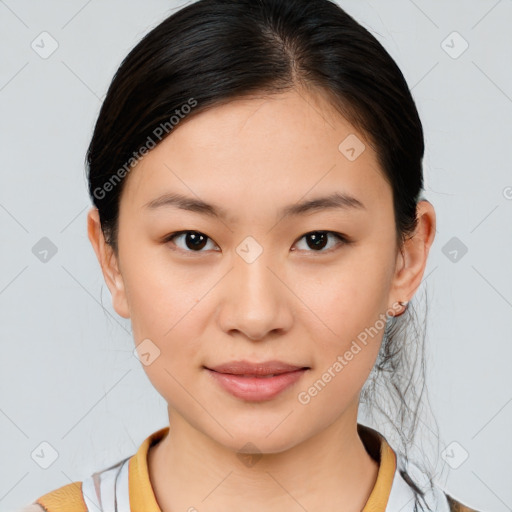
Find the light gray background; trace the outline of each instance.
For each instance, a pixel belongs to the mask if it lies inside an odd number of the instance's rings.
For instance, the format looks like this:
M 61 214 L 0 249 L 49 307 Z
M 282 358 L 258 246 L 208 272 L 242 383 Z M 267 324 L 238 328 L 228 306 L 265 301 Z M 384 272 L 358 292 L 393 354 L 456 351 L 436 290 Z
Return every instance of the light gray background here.
M 86 213 L 90 204 L 86 190 L 83 158 L 105 91 L 122 58 L 144 35 L 182 3 L 159 0 L 49 1 L 0 0 L 1 65 L 0 70 L 1 145 L 0 228 L 0 342 L 0 510 L 8 511 L 30 502 L 44 493 L 87 476 L 133 453 L 146 436 L 167 424 L 166 403 L 151 386 L 134 354 L 129 322 L 116 315 L 86 232 Z M 440 427 L 442 447 L 449 447 L 449 474 L 442 487 L 477 509 L 498 512 L 512 510 L 512 342 L 512 70 L 512 0 L 433 1 L 409 0 L 378 1 L 344 0 L 338 3 L 377 37 L 397 62 L 410 85 L 424 125 L 427 146 L 424 164 L 426 195 L 437 211 L 437 233 L 422 287 L 426 287 L 430 306 L 428 315 L 429 387 L 432 406 Z M 43 263 L 31 250 L 45 236 L 57 247 L 57 253 Z M 57 51 L 44 60 L 30 45 L 50 47 L 48 36 L 39 36 L 46 30 L 58 43 Z M 51 452 L 44 440 L 58 452 L 58 457 L 47 470 L 39 466 Z M 470 47 L 459 55 L 466 40 Z M 468 248 L 462 256 L 461 244 Z

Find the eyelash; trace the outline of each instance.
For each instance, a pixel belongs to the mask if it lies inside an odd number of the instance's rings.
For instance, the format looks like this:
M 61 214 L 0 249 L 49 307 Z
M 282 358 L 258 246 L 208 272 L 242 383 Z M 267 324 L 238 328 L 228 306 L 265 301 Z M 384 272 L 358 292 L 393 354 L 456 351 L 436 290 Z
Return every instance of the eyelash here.
M 294 244 L 301 240 L 306 236 L 318 233 L 333 235 L 340 240 L 339 244 L 326 250 L 306 250 L 306 252 L 319 253 L 330 253 L 336 250 L 342 246 L 351 244 L 353 242 L 343 234 L 332 231 L 324 230 L 315 230 L 303 234 Z M 163 240 L 164 243 L 172 242 L 174 246 L 175 244 L 172 240 L 177 237 L 185 234 L 192 233 L 205 236 L 207 240 L 211 240 L 211 238 L 201 232 L 193 230 L 181 230 L 167 235 Z M 196 253 L 207 252 L 203 250 L 196 251 L 179 248 L 172 250 L 175 250 L 187 253 Z

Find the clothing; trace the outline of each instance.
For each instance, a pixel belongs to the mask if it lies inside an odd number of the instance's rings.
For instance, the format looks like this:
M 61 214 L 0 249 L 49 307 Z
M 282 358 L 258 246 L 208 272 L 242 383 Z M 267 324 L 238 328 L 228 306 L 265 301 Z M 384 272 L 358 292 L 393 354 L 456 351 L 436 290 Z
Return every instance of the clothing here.
M 169 431 L 169 427 L 165 427 L 148 436 L 139 447 L 136 453 L 101 471 L 95 473 L 84 480 L 65 485 L 40 497 L 36 501 L 17 512 L 161 512 L 153 491 L 149 477 L 147 459 L 149 448 L 165 437 Z M 373 489 L 362 512 L 414 512 L 414 491 L 406 482 L 400 471 L 403 467 L 402 462 L 380 432 L 358 423 L 357 429 L 366 450 L 379 464 L 377 479 Z M 477 512 L 460 503 L 435 486 L 425 497 L 430 512 Z M 421 489 L 425 489 L 427 480 L 417 467 L 409 465 L 408 473 Z

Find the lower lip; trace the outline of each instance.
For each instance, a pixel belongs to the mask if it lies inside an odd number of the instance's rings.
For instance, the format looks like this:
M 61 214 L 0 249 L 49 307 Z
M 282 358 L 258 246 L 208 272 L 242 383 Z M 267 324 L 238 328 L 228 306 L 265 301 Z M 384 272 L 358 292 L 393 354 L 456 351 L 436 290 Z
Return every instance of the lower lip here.
M 298 381 L 306 371 L 306 369 L 302 369 L 273 376 L 274 377 L 245 377 L 237 375 L 221 373 L 208 369 L 208 371 L 221 387 L 236 397 L 246 400 L 253 401 L 262 401 L 269 400 L 275 397 L 280 393 Z

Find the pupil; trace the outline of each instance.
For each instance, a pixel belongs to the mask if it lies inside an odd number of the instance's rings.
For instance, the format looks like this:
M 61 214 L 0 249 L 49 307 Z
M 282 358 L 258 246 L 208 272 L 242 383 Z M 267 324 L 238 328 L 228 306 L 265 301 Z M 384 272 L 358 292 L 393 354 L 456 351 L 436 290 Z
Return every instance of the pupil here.
M 202 249 L 206 244 L 206 237 L 198 233 L 187 233 L 186 239 L 187 247 L 192 248 L 198 249 Z M 189 242 L 191 242 L 191 247 L 189 246 Z
M 313 241 L 313 247 L 309 246 L 312 248 L 323 248 L 326 244 L 327 234 L 322 232 L 316 232 L 309 235 L 309 239 Z

